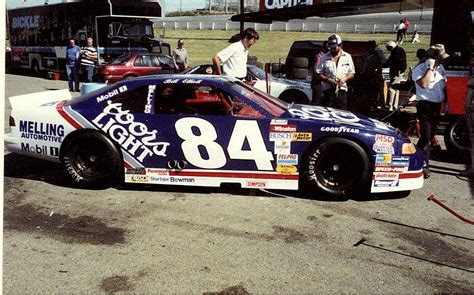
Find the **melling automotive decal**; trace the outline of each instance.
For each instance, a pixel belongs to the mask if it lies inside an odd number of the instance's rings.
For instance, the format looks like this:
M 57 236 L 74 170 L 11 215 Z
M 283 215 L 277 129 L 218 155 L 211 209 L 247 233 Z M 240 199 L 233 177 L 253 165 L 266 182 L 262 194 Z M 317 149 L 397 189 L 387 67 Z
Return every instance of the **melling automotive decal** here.
M 108 101 L 108 105 L 104 109 L 92 122 L 99 128 L 110 135 L 111 138 L 116 141 L 126 150 L 140 162 L 143 162 L 145 158 L 154 155 L 165 157 L 167 148 L 171 144 L 167 142 L 160 142 L 156 141 L 157 137 L 157 130 L 149 131 L 147 126 L 144 124 L 139 122 L 135 122 L 135 116 L 127 111 L 121 109 L 122 104 Z
M 21 138 L 39 140 L 51 142 L 62 142 L 64 135 L 64 126 L 59 124 L 55 124 L 39 122 L 27 121 L 20 120 L 19 127 L 21 135 Z

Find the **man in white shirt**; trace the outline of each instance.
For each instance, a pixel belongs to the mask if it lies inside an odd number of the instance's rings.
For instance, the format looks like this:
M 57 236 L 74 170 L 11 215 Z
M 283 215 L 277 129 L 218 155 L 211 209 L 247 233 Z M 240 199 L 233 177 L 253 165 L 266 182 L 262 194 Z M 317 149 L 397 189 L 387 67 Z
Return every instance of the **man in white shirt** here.
M 413 69 L 412 76 L 413 81 L 416 81 L 417 113 L 421 128 L 420 135 L 417 145 L 423 152 L 425 161 L 425 166 L 423 169 L 424 178 L 430 178 L 429 162 L 430 158 L 431 140 L 435 135 L 442 103 L 446 101 L 446 72 L 441 62 L 448 57 L 442 44 L 437 44 L 430 47 L 427 51 L 427 58 L 425 62 L 419 64 Z
M 226 48 L 217 53 L 212 59 L 215 69 L 217 74 L 222 75 L 222 72 L 228 76 L 234 77 L 241 80 L 245 79 L 247 75 L 247 67 L 248 49 L 253 45 L 254 45 L 259 38 L 259 35 L 255 29 L 251 28 L 247 28 L 240 36 L 240 41 L 233 43 Z M 223 68 L 221 71 L 221 63 Z
M 347 110 L 347 95 L 348 87 L 346 82 L 353 78 L 355 73 L 354 63 L 350 54 L 342 50 L 342 39 L 337 35 L 331 35 L 328 39 L 328 45 L 329 51 L 321 57 L 320 63 L 316 67 L 316 73 L 319 77 L 323 93 L 323 97 L 321 101 L 321 105 Z

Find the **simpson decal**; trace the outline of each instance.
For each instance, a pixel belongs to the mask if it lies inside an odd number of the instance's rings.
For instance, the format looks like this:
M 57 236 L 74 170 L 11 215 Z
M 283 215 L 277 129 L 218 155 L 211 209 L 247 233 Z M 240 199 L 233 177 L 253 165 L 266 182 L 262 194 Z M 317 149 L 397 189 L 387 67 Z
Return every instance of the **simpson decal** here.
M 246 187 L 253 188 L 266 188 L 267 186 L 267 182 L 265 181 L 247 181 L 245 185 Z
M 108 104 L 104 109 L 92 122 L 99 128 L 110 135 L 112 139 L 116 141 L 126 150 L 140 162 L 143 162 L 145 158 L 153 155 L 165 157 L 167 148 L 171 144 L 167 142 L 157 142 L 157 130 L 149 131 L 147 126 L 145 124 L 135 121 L 134 115 L 121 109 L 121 103 L 112 103 L 108 100 Z

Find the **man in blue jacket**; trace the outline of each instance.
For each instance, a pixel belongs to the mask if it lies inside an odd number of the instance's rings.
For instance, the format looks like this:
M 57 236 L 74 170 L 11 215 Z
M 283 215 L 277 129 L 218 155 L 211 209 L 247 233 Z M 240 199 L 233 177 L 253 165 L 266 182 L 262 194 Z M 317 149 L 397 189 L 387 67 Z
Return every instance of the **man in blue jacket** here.
M 75 40 L 70 37 L 68 45 L 66 49 L 66 69 L 68 80 L 69 91 L 74 91 L 79 92 L 79 58 L 81 50 L 80 46 L 75 45 Z M 74 83 L 74 89 L 73 86 L 73 81 Z

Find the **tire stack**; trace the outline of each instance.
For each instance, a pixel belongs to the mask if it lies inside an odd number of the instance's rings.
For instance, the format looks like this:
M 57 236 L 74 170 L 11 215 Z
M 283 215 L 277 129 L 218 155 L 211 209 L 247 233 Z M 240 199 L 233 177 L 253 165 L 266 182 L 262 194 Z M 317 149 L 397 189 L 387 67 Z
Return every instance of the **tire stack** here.
M 308 59 L 304 57 L 288 57 L 286 60 L 285 66 L 286 70 L 286 77 L 289 79 L 295 79 L 302 80 L 300 79 L 307 80 L 305 79 L 309 76 L 308 63 Z

